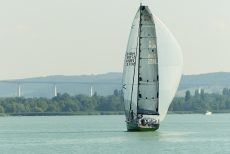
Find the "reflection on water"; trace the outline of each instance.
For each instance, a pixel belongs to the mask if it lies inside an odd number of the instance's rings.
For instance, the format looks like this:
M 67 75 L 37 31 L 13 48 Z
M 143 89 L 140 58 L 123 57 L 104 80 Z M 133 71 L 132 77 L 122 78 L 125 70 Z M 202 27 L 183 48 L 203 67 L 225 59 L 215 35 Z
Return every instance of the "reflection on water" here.
M 26 154 L 37 153 L 91 153 L 105 154 L 110 153 L 135 153 L 160 153 L 194 153 L 194 149 L 196 149 L 196 153 L 218 153 L 230 153 L 230 123 L 229 121 L 230 115 L 226 114 L 222 114 L 218 115 L 207 116 L 199 115 L 169 115 L 161 125 L 159 130 L 154 132 L 127 132 L 124 120 L 124 116 L 91 116 L 43 117 L 0 117 L 0 143 L 1 153 L 5 153 L 9 154 L 20 153 Z

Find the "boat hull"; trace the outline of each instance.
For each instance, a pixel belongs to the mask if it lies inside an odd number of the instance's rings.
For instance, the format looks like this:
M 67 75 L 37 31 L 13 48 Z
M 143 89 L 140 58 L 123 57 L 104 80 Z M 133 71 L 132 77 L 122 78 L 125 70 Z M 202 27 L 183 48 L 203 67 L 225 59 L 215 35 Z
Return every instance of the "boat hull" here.
M 159 129 L 160 124 L 154 124 L 154 126 L 152 127 L 140 127 L 138 124 L 134 123 L 129 123 L 131 122 L 127 123 L 127 131 L 133 132 L 136 131 L 157 131 L 155 130 Z

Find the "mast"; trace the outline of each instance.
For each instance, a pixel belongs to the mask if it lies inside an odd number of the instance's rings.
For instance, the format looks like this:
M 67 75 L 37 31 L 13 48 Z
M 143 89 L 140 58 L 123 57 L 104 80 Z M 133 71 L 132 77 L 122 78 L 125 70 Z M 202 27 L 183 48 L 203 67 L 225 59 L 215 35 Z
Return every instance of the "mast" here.
M 142 9 L 142 1 L 140 4 L 140 14 L 139 25 L 139 29 L 138 36 L 139 34 L 138 38 L 139 40 L 138 44 L 139 42 L 138 57 L 138 63 L 137 72 L 138 76 L 137 81 L 137 111 L 139 107 L 138 105 L 139 97 L 139 83 L 140 85 L 139 81 L 140 75 L 139 77 L 140 73 L 139 75 L 140 69 L 139 71 L 140 67 L 140 59 L 141 45 L 141 25 L 142 27 L 141 23 Z

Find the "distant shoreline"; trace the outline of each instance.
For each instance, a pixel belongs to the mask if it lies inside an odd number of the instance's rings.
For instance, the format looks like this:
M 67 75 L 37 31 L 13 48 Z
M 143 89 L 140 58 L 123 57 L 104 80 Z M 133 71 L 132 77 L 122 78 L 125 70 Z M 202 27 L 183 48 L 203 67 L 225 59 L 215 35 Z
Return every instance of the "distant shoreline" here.
M 111 111 L 110 111 L 92 112 L 94 111 L 90 112 L 48 112 L 40 113 L 42 112 L 32 113 L 9 113 L 11 114 L 0 113 L 0 116 L 75 116 L 92 115 L 124 115 L 124 112 L 122 111 L 117 112 Z M 169 111 L 168 114 L 205 114 L 204 112 L 200 112 L 184 111 L 179 111 L 173 112 Z M 229 113 L 230 113 L 230 111 L 213 111 L 214 114 Z
M 117 112 L 109 111 L 103 111 L 99 112 L 95 111 L 95 112 L 93 111 L 91 112 L 41 112 L 25 113 L 8 113 L 10 114 L 1 113 L 0 116 L 72 116 L 77 115 L 75 116 L 88 115 L 124 115 L 124 112 L 122 111 Z

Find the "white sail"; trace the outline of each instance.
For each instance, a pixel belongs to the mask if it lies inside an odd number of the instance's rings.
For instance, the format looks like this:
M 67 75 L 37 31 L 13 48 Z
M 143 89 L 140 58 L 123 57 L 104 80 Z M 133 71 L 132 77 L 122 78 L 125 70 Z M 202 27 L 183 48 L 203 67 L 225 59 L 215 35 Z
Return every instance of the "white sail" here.
M 160 120 L 162 121 L 165 117 L 167 113 L 170 104 L 171 104 L 172 100 L 174 97 L 178 87 L 181 78 L 183 62 L 182 52 L 180 47 L 178 43 L 172 34 L 164 24 L 160 21 L 158 17 L 154 16 L 153 16 L 155 23 L 156 27 L 157 41 L 158 52 L 159 62 L 159 106 Z
M 137 86 L 138 78 L 137 71 L 138 61 L 137 59 L 139 52 L 137 51 L 139 47 L 139 42 L 138 44 L 139 38 L 138 39 L 139 27 L 139 21 L 140 15 L 139 11 L 138 11 L 133 21 L 131 29 L 125 57 L 123 72 L 123 89 L 125 108 L 126 116 L 128 116 L 129 111 L 132 110 L 136 115 L 137 101 Z

